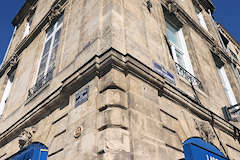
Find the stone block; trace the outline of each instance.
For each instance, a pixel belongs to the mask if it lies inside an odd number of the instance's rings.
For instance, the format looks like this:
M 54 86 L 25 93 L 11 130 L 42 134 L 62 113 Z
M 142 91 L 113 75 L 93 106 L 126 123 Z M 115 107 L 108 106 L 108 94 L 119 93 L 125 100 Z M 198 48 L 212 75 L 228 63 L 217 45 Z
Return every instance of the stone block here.
M 115 107 L 111 107 L 103 111 L 98 113 L 97 116 L 97 128 L 100 129 L 103 127 L 110 126 L 118 126 L 126 128 L 129 128 L 129 124 L 128 111 L 120 108 Z
M 143 114 L 148 117 L 150 117 L 154 119 L 159 121 L 159 122 L 163 121 L 161 120 L 161 116 L 160 107 L 159 109 L 158 104 L 153 101 L 150 100 L 145 98 L 145 97 L 139 95 L 131 92 L 129 92 L 128 95 L 128 104 L 129 108 L 130 108 L 142 113 Z
M 102 77 L 101 78 L 99 81 L 99 90 L 100 92 L 110 87 L 115 87 L 120 88 L 125 91 L 127 90 L 127 78 L 126 78 L 124 73 L 121 72 L 114 69 L 111 70 L 111 71 Z
M 130 152 L 130 147 L 129 132 L 123 129 L 119 128 L 108 128 L 98 133 L 98 152 L 102 152 L 103 151 L 107 153 L 108 152 L 113 152 L 118 153 L 122 151 L 129 152 Z
M 131 75 L 128 75 L 128 91 L 129 91 L 136 94 L 141 95 L 143 95 L 143 87 L 142 87 L 144 82 L 143 82 L 139 79 Z
M 68 139 L 65 139 L 65 143 L 69 145 L 72 143 L 77 142 L 75 141 L 81 140 L 81 136 L 82 138 L 83 136 L 91 133 L 95 133 L 97 131 L 96 126 L 96 112 L 94 112 L 92 113 L 87 115 L 78 120 L 73 123 L 68 123 L 67 131 L 66 135 L 67 134 Z M 74 134 L 76 130 L 79 127 L 83 128 L 82 129 L 81 134 L 79 138 L 74 138 Z
M 131 160 L 131 153 L 123 151 L 118 151 L 120 152 L 109 152 L 99 155 L 98 158 L 100 160 Z
M 157 160 L 161 159 L 159 155 L 159 151 L 158 146 L 160 144 L 154 143 L 153 143 L 149 141 L 146 139 L 137 138 L 135 139 L 134 137 L 133 142 L 133 154 L 135 159 L 140 160 L 149 160 L 149 159 L 153 160 Z
M 116 89 L 109 89 L 107 90 L 99 95 L 98 94 L 97 101 L 97 109 L 101 110 L 103 107 L 108 106 L 119 106 L 123 108 L 128 108 L 127 101 L 127 94 L 124 92 L 120 90 Z

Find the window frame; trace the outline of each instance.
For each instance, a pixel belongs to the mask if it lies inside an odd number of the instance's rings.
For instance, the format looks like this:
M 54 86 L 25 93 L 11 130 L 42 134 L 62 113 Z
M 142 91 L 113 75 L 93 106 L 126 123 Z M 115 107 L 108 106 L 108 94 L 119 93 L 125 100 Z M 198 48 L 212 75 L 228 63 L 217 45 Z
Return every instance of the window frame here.
M 193 75 L 194 77 L 194 73 L 190 58 L 187 48 L 186 42 L 183 34 L 182 27 L 177 27 L 170 21 L 166 19 L 166 23 L 167 35 L 170 43 L 171 53 L 172 51 L 174 61 L 177 63 L 187 71 Z M 168 30 L 168 26 L 176 30 L 177 38 L 180 38 L 177 40 L 179 44 L 174 44 L 169 37 Z M 183 63 L 183 67 L 180 63 L 177 56 L 177 51 L 182 57 Z M 179 45 L 181 46 L 178 46 Z
M 231 84 L 228 78 L 224 68 L 224 65 L 220 67 L 217 67 L 218 73 L 220 77 L 223 88 L 226 96 L 230 105 L 234 105 L 237 104 L 236 96 L 235 96 L 233 91 L 232 88 Z
M 56 35 L 57 32 L 60 31 L 60 36 L 58 42 L 58 47 L 56 48 L 59 48 L 59 44 L 61 36 L 62 29 L 63 25 L 64 14 L 63 12 L 51 26 L 47 28 L 46 32 L 45 37 L 43 48 L 41 54 L 40 62 L 39 63 L 38 70 L 35 82 L 38 83 L 39 79 L 38 81 L 39 76 L 40 78 L 39 73 L 40 69 L 42 60 L 44 58 L 43 56 L 47 42 L 50 40 L 51 40 L 51 42 L 49 50 L 47 56 L 47 60 L 44 71 L 43 73 L 44 73 L 42 77 L 46 76 L 49 70 L 49 66 L 52 54 L 54 47 L 53 48 Z M 53 29 L 51 33 L 49 35 L 48 32 L 53 26 Z M 54 70 L 55 66 L 53 66 L 52 70 Z
M 14 71 L 8 75 L 7 83 L 4 90 L 3 94 L 1 98 L 0 105 L 0 117 L 2 116 L 6 105 L 8 99 L 13 85 L 15 75 L 16 71 Z
M 203 14 L 202 15 L 202 10 L 201 10 L 197 7 L 195 5 L 195 11 L 197 15 L 198 21 L 201 26 L 202 27 L 207 31 L 209 31 L 205 20 Z
M 30 33 L 31 28 L 32 26 L 33 20 L 35 13 L 35 11 L 29 15 L 27 19 L 26 26 L 25 24 L 25 29 L 24 33 L 23 38 L 27 37 Z

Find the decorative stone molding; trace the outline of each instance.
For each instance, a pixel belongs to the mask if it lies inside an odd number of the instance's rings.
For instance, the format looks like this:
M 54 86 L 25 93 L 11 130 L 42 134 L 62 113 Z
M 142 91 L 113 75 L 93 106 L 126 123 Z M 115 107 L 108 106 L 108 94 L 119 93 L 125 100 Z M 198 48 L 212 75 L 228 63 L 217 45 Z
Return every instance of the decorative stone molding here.
M 55 7 L 51 9 L 51 12 L 49 16 L 48 17 L 50 25 L 54 19 L 55 20 L 61 13 L 61 6 L 60 5 L 56 5 Z
M 173 13 L 176 17 L 183 25 L 186 24 L 187 24 L 187 22 L 181 14 L 181 10 L 180 12 L 178 5 L 175 1 L 171 0 L 168 0 L 167 2 L 167 4 L 168 2 L 167 7 L 170 13 Z
M 56 0 L 52 6 L 51 11 L 50 9 L 50 14 L 48 16 L 49 24 L 51 24 L 56 18 L 60 16 L 60 15 L 64 9 L 64 3 L 61 1 L 67 1 L 65 0 L 58 0 L 57 2 Z
M 199 1 L 200 0 L 192 0 L 192 1 L 196 8 L 197 7 L 201 12 L 202 10 L 201 5 Z
M 27 128 L 23 129 L 23 130 L 19 136 L 18 139 L 19 144 L 19 148 L 21 149 L 31 144 L 32 142 L 32 138 L 33 136 L 36 132 L 36 128 L 34 127 L 31 127 Z
M 212 143 L 215 138 L 215 135 L 213 130 L 209 123 L 210 122 L 202 121 L 201 121 L 194 119 L 196 127 L 196 128 L 199 132 L 200 133 L 200 137 L 201 137 L 206 141 Z
M 19 59 L 19 57 L 15 55 L 11 57 L 9 62 L 9 66 L 6 71 L 7 71 L 8 74 L 12 72 L 16 67 L 18 63 Z
M 83 129 L 83 127 L 81 126 L 77 128 L 76 129 L 74 132 L 74 138 L 76 138 L 76 139 L 80 137 L 82 133 Z
M 46 114 L 46 111 L 51 111 L 55 110 L 58 104 L 67 103 L 67 99 L 66 97 L 75 92 L 76 87 L 85 85 L 87 83 L 97 76 L 98 77 L 102 77 L 108 73 L 113 69 L 116 69 L 120 71 L 125 75 L 131 74 L 136 77 L 142 77 L 142 79 L 154 88 L 158 90 L 159 93 L 162 93 L 162 96 L 167 96 L 171 98 L 175 97 L 174 98 L 185 107 L 194 113 L 194 115 L 205 118 L 210 120 L 214 119 L 214 126 L 222 129 L 222 131 L 232 136 L 235 134 L 232 128 L 234 125 L 220 118 L 215 114 L 206 109 L 206 107 L 201 104 L 197 104 L 193 98 L 187 95 L 173 86 L 167 84 L 163 77 L 162 77 L 149 67 L 142 63 L 130 54 L 123 54 L 115 49 L 114 48 L 110 48 L 100 55 L 96 55 L 91 58 L 91 60 L 84 64 L 70 75 L 63 80 L 62 79 L 62 84 L 57 87 L 57 89 L 48 94 L 46 98 L 40 101 L 36 101 L 35 105 L 29 105 L 29 111 L 24 114 L 19 115 L 20 118 L 15 120 L 15 122 L 8 121 L 6 118 L 6 122 L 11 124 L 9 128 L 2 128 L 3 132 L 0 136 L 0 147 L 5 145 L 16 137 L 16 133 L 18 133 L 24 128 L 25 124 L 35 124 L 40 119 L 42 115 Z M 120 85 L 123 90 L 127 89 L 124 82 Z M 186 98 L 190 101 L 195 103 L 197 105 L 193 105 L 187 101 L 186 102 Z M 123 82 L 118 77 L 118 83 Z M 105 88 L 103 84 L 101 88 Z

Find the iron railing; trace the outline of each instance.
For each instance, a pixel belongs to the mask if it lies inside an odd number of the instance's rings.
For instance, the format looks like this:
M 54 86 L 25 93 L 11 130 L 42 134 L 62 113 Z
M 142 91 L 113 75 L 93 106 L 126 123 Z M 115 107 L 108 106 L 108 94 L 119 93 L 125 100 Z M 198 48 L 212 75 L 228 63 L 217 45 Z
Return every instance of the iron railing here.
M 201 81 L 200 81 L 185 69 L 180 65 L 177 63 L 175 63 L 178 75 L 182 76 L 184 78 L 188 81 L 193 85 L 198 86 L 199 89 L 203 90 L 203 87 Z
M 34 86 L 34 88 L 33 86 L 30 90 L 29 88 L 28 95 L 28 99 L 36 95 L 41 89 L 47 85 L 50 80 L 52 80 L 53 76 L 53 74 L 54 68 L 51 69 L 43 76 L 39 79 L 37 81 Z

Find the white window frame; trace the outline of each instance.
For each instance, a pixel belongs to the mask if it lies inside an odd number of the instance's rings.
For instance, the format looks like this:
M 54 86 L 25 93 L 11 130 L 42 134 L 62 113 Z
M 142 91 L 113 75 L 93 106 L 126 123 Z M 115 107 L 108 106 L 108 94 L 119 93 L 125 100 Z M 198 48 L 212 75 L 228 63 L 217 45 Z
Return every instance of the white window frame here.
M 196 15 L 197 13 L 198 20 L 201 26 L 207 31 L 208 31 L 208 28 L 206 24 L 205 20 L 201 11 L 196 7 L 195 6 Z
M 30 30 L 31 28 L 34 15 L 33 13 L 32 16 L 31 14 L 26 23 L 25 30 L 23 37 L 24 38 L 30 34 Z
M 218 71 L 223 87 L 228 100 L 230 104 L 230 105 L 234 105 L 237 104 L 237 101 L 231 86 L 228 78 L 225 71 L 224 66 L 223 66 L 220 68 L 217 67 Z
M 63 23 L 63 17 L 61 17 L 65 15 L 62 14 L 58 19 L 53 25 L 54 26 L 50 26 L 50 27 L 46 32 L 46 36 L 43 49 L 42 51 L 42 55 L 40 61 L 38 69 L 38 74 L 36 78 L 36 82 L 37 84 L 37 80 L 39 76 L 39 71 L 40 67 L 44 52 L 45 46 L 50 39 L 52 38 L 50 46 L 48 55 L 46 65 L 44 72 L 44 77 L 48 73 L 50 61 L 53 49 L 55 37 L 57 32 L 61 29 L 62 29 Z M 53 31 L 49 34 L 48 35 L 48 30 L 52 27 L 53 27 Z M 61 21 L 59 24 L 60 19 Z
M 193 68 L 191 62 L 189 54 L 187 48 L 183 33 L 182 28 L 178 28 L 178 29 L 171 24 L 170 22 L 166 21 L 168 27 L 169 26 L 175 28 L 177 30 L 176 34 L 177 32 L 177 37 L 179 38 L 178 40 L 180 44 L 179 45 L 181 46 L 178 46 L 175 44 L 169 39 L 171 47 L 171 49 L 173 56 L 174 61 L 180 65 L 180 61 L 179 63 L 177 56 L 177 52 L 181 54 L 183 59 L 183 63 L 184 65 L 180 67 L 183 67 L 185 69 L 194 76 Z
M 0 116 L 2 116 L 7 100 L 11 91 L 12 86 L 13 84 L 15 73 L 15 71 L 8 76 L 8 81 L 6 86 L 4 90 L 4 91 L 0 104 Z
M 238 82 L 239 86 L 240 84 L 240 74 L 238 68 L 235 66 L 237 65 L 231 64 L 233 70 L 236 78 Z

